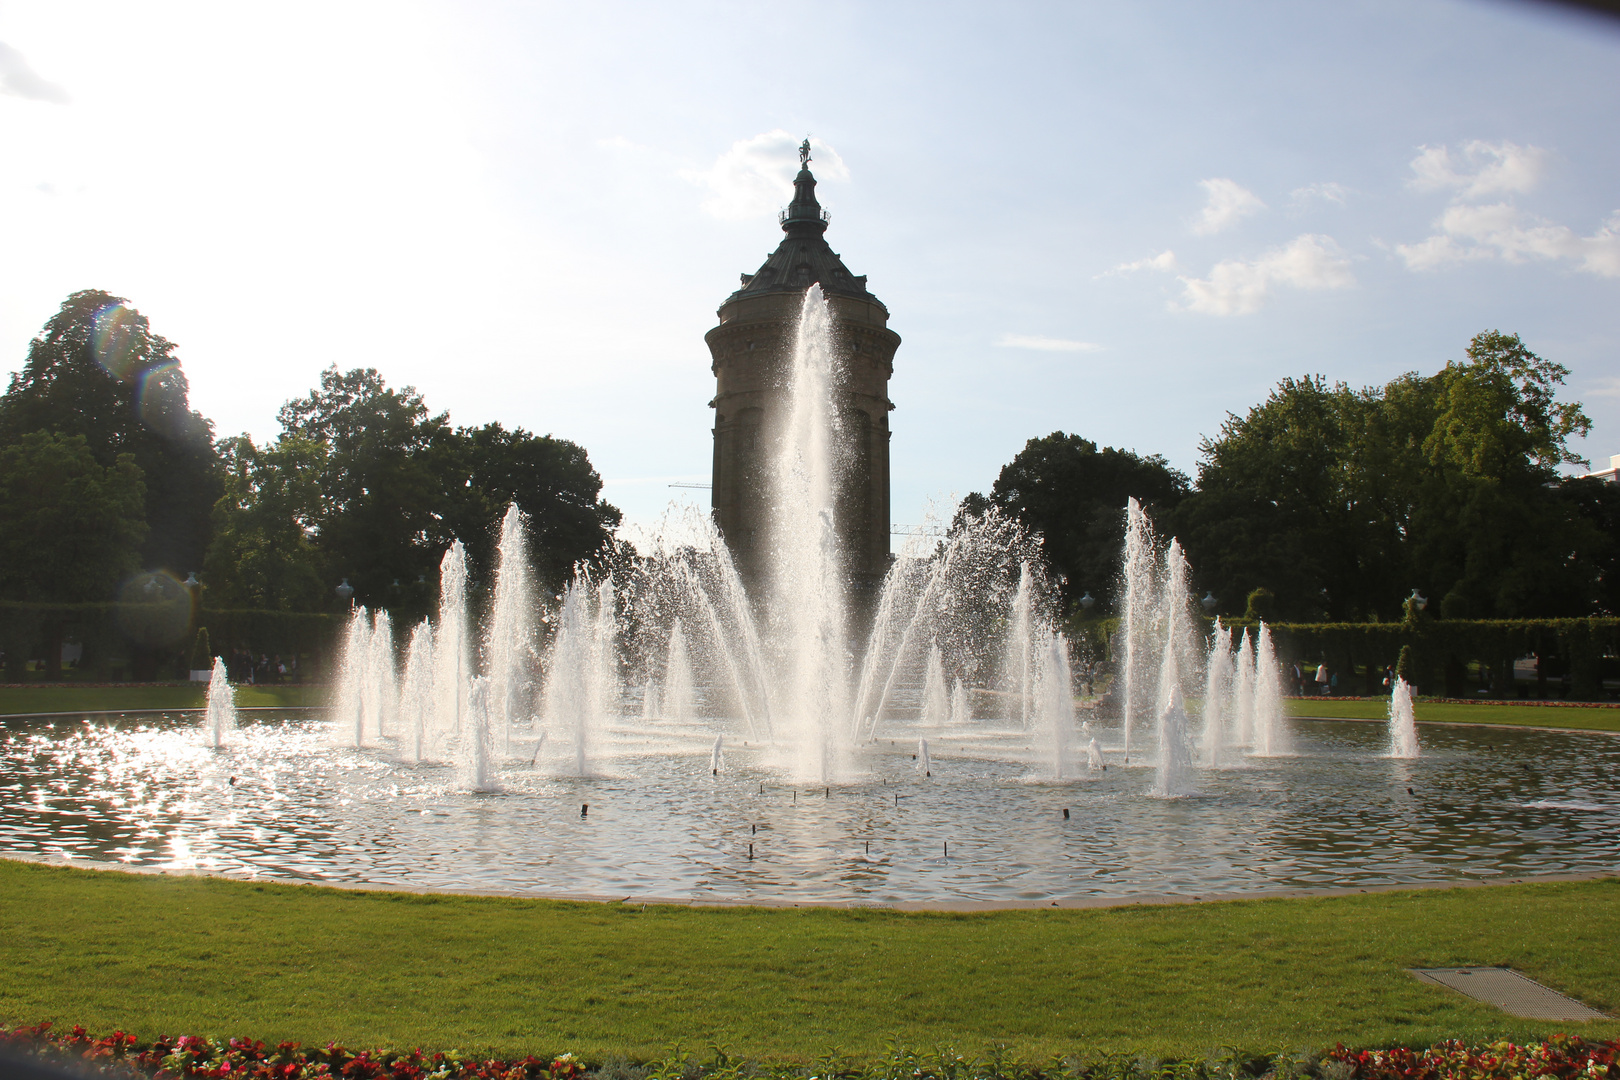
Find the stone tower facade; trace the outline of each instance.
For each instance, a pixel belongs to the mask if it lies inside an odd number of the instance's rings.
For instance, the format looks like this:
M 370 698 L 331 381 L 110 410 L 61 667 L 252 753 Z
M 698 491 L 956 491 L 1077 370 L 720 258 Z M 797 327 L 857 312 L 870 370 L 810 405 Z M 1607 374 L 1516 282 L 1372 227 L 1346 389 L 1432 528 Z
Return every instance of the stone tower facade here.
M 838 359 L 835 396 L 841 474 L 833 513 L 849 581 L 857 597 L 879 586 L 889 564 L 890 503 L 888 382 L 900 337 L 887 328 L 888 309 L 867 290 L 865 276 L 852 275 L 824 238 L 829 220 L 817 202 L 807 143 L 800 148 L 802 167 L 795 180 L 795 197 L 781 217 L 784 240 L 755 273 L 741 275 L 741 287 L 718 308 L 719 325 L 706 334 L 716 381 L 712 502 L 715 519 L 745 582 L 751 587 L 762 579 L 768 556 L 771 462 L 789 406 L 789 371 L 800 309 L 807 288 L 818 283 L 831 307 L 836 329 Z

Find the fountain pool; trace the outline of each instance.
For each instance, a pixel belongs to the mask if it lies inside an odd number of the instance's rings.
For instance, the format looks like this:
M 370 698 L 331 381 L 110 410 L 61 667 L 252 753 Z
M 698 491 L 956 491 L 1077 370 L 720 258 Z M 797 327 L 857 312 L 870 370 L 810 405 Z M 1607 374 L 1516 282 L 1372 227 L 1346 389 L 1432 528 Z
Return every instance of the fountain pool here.
M 993 510 L 899 554 L 876 596 L 856 603 L 836 527 L 840 374 L 832 315 L 814 285 L 805 294 L 791 370 L 791 409 L 767 438 L 760 479 L 773 515 L 762 579 L 746 589 L 712 523 L 697 515 L 654 537 L 616 578 L 582 568 L 558 597 L 542 598 L 530 571 L 523 518 L 514 506 L 502 522 L 492 596 L 470 596 L 464 548 L 454 543 L 442 561 L 437 619 L 397 629 L 386 612 L 354 611 L 328 715 L 235 716 L 221 671 L 206 716 L 0 720 L 0 851 L 277 878 L 416 887 L 697 899 L 859 902 L 1017 901 L 1408 883 L 1617 868 L 1619 741 L 1604 735 L 1445 728 L 1418 743 L 1402 689 L 1389 725 L 1286 720 L 1273 641 L 1264 624 L 1237 633 L 1204 623 L 1191 602 L 1191 571 L 1177 542 L 1161 543 L 1135 500 L 1126 506 L 1118 627 L 1109 643 L 1120 719 L 1082 723 L 1076 711 L 1070 653 L 1036 538 Z
M 524 762 L 497 769 L 494 793 L 470 791 L 453 765 L 404 762 L 386 749 L 337 746 L 327 720 L 245 713 L 233 740 L 216 751 L 190 716 L 0 721 L 0 851 L 278 879 L 449 889 L 730 901 L 1026 901 L 1457 881 L 1547 873 L 1612 872 L 1620 865 L 1620 802 L 1610 782 L 1620 769 L 1620 738 L 1601 734 L 1453 727 L 1426 728 L 1421 759 L 1391 759 L 1384 724 L 1296 720 L 1293 755 L 1199 771 L 1199 793 L 1176 800 L 1154 797 L 1154 768 L 1120 766 L 1121 729 L 1096 732 L 1111 766 L 1077 781 L 1045 782 L 1008 754 L 1029 739 L 1022 731 L 934 732 L 929 740 L 931 778 L 916 769 L 917 739 L 880 740 L 866 755 L 867 774 L 857 781 L 828 785 L 785 782 L 758 748 L 727 740 L 720 776 L 711 774 L 712 744 L 686 729 L 620 731 L 616 772 L 584 778 L 549 775 Z

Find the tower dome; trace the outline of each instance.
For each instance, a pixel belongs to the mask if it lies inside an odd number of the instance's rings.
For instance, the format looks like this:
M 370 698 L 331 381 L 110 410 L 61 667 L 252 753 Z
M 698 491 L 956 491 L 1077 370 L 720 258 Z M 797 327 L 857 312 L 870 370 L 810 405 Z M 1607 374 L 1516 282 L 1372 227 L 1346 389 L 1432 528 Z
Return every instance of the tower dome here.
M 706 334 L 716 380 L 712 498 L 713 515 L 746 584 L 758 580 L 765 567 L 769 537 L 769 467 L 788 409 L 786 373 L 792 358 L 797 321 L 806 290 L 818 283 L 830 307 L 836 331 L 834 390 L 840 478 L 832 514 L 850 583 L 856 590 L 875 589 L 888 569 L 890 514 L 888 383 L 900 337 L 887 328 L 888 310 L 867 288 L 867 277 L 852 275 L 825 238 L 830 218 L 817 201 L 807 142 L 800 147 L 801 169 L 794 180 L 795 197 L 779 217 L 784 238 L 754 274 L 742 274 L 740 285 L 718 308 L 719 324 Z

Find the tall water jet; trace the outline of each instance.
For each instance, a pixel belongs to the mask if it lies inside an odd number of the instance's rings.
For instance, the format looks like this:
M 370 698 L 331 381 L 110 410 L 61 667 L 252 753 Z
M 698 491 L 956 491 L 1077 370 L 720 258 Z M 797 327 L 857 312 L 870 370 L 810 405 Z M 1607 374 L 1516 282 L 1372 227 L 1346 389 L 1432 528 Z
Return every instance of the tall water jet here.
M 1172 798 L 1192 793 L 1193 788 L 1191 776 L 1192 762 L 1191 744 L 1188 735 L 1189 722 L 1178 678 L 1173 676 L 1168 681 L 1171 688 L 1168 700 L 1158 719 L 1159 737 L 1159 756 L 1156 768 L 1153 794 L 1163 798 Z M 1175 665 L 1174 657 L 1170 654 L 1165 661 L 1167 667 Z
M 365 644 L 363 708 L 369 728 L 379 741 L 393 733 L 399 698 L 393 644 L 393 630 L 391 617 L 385 609 L 374 613 L 372 625 Z
M 595 585 L 587 575 L 580 575 L 566 588 L 548 661 L 546 679 L 543 691 L 543 712 L 546 729 L 568 748 L 572 774 L 589 775 L 599 751 L 599 740 L 612 720 L 612 712 L 617 700 L 617 663 L 614 600 L 611 578 Z
M 1019 584 L 1011 606 L 1011 627 L 1006 652 L 1006 663 L 1013 700 L 1013 712 L 1007 719 L 1015 720 L 1026 729 L 1030 728 L 1035 678 L 1035 666 L 1038 662 L 1035 638 L 1035 622 L 1033 612 L 1034 596 L 1033 577 L 1030 564 L 1026 561 L 1020 564 Z
M 366 700 L 369 682 L 367 675 L 370 661 L 369 650 L 371 631 L 370 614 L 365 608 L 356 607 L 351 611 L 344 634 L 344 641 L 334 702 L 334 717 L 338 723 L 348 728 L 352 745 L 358 748 L 366 744 Z
M 931 761 L 927 739 L 919 739 L 916 770 L 926 777 L 931 777 Z
M 1254 729 L 1253 754 L 1263 757 L 1285 756 L 1291 753 L 1291 743 L 1285 720 L 1281 668 L 1278 664 L 1268 626 L 1261 622 L 1255 654 L 1256 673 L 1255 680 Z
M 475 677 L 469 682 L 467 708 L 460 744 L 462 748 L 461 768 L 464 774 L 463 785 L 473 791 L 488 791 L 494 788 L 492 759 L 493 747 L 490 694 L 490 680 L 485 677 Z
M 1153 637 L 1158 606 L 1155 542 L 1150 521 L 1135 498 L 1128 498 L 1123 570 L 1121 616 L 1119 633 L 1123 640 L 1124 657 L 1121 667 L 1124 752 L 1128 755 L 1131 749 L 1133 732 L 1151 707 L 1152 698 L 1148 691 L 1148 676 L 1155 653 Z
M 1388 718 L 1390 745 L 1389 757 L 1403 759 L 1414 759 L 1421 755 L 1415 723 L 1415 713 L 1410 684 L 1403 678 L 1397 678 L 1390 697 Z
M 488 678 L 489 720 L 495 744 L 502 753 L 510 753 L 513 726 L 527 723 L 532 715 L 535 619 L 535 592 L 522 515 L 515 503 L 510 504 L 503 518 L 498 545 L 493 606 L 484 643 L 485 669 Z
M 664 717 L 681 724 L 691 723 L 694 718 L 694 683 L 686 636 L 683 631 L 681 620 L 677 617 L 672 626 L 666 663 L 662 704 Z
M 977 669 L 982 680 L 993 674 L 976 666 L 994 655 L 994 642 L 1001 638 L 1002 679 L 1011 683 L 1012 722 L 1019 723 L 1019 658 L 1025 651 L 1031 656 L 1030 691 L 1047 627 L 1044 577 L 1032 563 L 1040 545 L 1014 520 L 993 509 L 952 529 L 943 544 L 925 557 L 911 548 L 891 565 L 868 644 L 854 701 L 854 729 L 873 739 L 897 684 L 912 665 L 923 666 L 915 652 L 922 641 L 949 642 L 956 656 L 967 660 L 967 674 Z M 1022 585 L 1022 598 L 1011 588 L 1014 580 Z
M 1072 681 L 1067 642 L 1062 633 L 1049 633 L 1046 646 L 1042 651 L 1036 686 L 1037 699 L 1033 730 L 1035 736 L 1037 756 L 1043 757 L 1051 779 L 1060 780 L 1075 777 L 1073 745 L 1076 734 Z
M 465 549 L 457 539 L 450 546 L 440 563 L 440 594 L 434 653 L 436 664 L 433 681 L 435 696 L 436 726 L 458 736 L 463 728 L 466 709 L 467 684 L 471 674 L 469 618 L 466 593 L 467 573 Z
M 789 407 L 772 478 L 771 541 L 767 609 L 772 621 L 775 650 L 782 659 L 780 725 L 791 744 L 787 766 L 799 778 L 827 781 L 841 775 L 851 744 L 849 727 L 837 721 L 849 715 L 845 650 L 847 607 L 844 573 L 835 521 L 836 476 L 844 463 L 835 460 L 836 428 L 833 393 L 837 379 L 833 316 L 818 284 L 810 286 L 802 303 L 789 376 Z
M 944 673 L 941 650 L 936 642 L 930 645 L 926 667 L 920 719 L 924 727 L 941 727 L 951 720 L 951 704 Z
M 1171 686 L 1165 680 L 1172 677 L 1184 699 L 1190 695 L 1203 657 L 1194 623 L 1190 583 L 1190 570 L 1179 542 L 1173 538 L 1165 552 L 1160 590 L 1160 616 L 1163 637 L 1160 686 L 1156 699 L 1156 710 L 1161 714 L 1168 706 Z
M 968 696 L 960 680 L 953 682 L 950 703 L 950 723 L 954 726 L 966 725 L 971 719 L 971 708 Z
M 1211 767 L 1219 766 L 1230 723 L 1231 697 L 1233 674 L 1233 658 L 1230 634 L 1217 617 L 1214 626 L 1210 651 L 1206 666 L 1206 677 L 1203 703 L 1202 752 L 1206 764 Z
M 402 728 L 402 737 L 410 749 L 411 761 L 421 762 L 430 751 L 432 745 L 435 695 L 433 684 L 435 666 L 434 649 L 434 632 L 430 623 L 423 621 L 413 628 L 409 641 L 403 678 L 401 682 L 399 712 Z
M 210 677 L 204 725 L 210 744 L 216 748 L 223 746 L 227 735 L 236 728 L 236 712 L 234 700 L 234 689 L 231 685 L 223 657 L 215 657 Z
M 1254 644 L 1249 631 L 1246 627 L 1242 633 L 1240 645 L 1236 657 L 1232 691 L 1231 709 L 1233 730 L 1233 744 L 1242 747 L 1249 747 L 1253 745 L 1256 681 L 1256 664 Z
M 648 678 L 643 687 L 642 700 L 642 718 L 645 722 L 659 718 L 661 714 L 661 700 L 657 682 L 652 678 Z

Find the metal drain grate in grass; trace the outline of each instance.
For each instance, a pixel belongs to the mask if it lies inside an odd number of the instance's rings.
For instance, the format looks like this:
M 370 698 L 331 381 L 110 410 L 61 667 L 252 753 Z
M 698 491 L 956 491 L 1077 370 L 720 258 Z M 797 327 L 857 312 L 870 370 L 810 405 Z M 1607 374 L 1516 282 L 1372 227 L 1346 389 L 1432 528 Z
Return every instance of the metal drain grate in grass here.
M 1408 969 L 1410 974 L 1421 980 L 1445 986 L 1522 1018 L 1548 1020 L 1581 1020 L 1606 1019 L 1606 1015 L 1508 968 L 1496 967 L 1469 967 L 1461 968 Z

